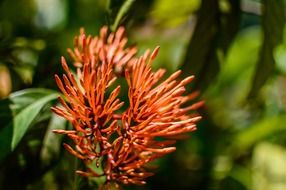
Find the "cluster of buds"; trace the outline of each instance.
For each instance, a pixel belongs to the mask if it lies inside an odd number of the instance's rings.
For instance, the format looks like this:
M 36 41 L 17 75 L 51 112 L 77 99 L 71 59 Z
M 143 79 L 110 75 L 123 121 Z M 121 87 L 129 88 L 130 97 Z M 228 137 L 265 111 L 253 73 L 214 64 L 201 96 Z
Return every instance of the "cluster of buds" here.
M 61 61 L 65 73 L 61 78 L 55 74 L 56 83 L 64 96 L 58 98 L 61 105 L 51 108 L 55 113 L 65 118 L 73 124 L 73 130 L 55 130 L 54 132 L 67 135 L 73 141 L 74 146 L 63 144 L 66 149 L 85 163 L 86 171 L 75 171 L 80 175 L 88 177 L 96 177 L 105 176 L 106 180 L 101 189 L 109 189 L 112 184 L 118 187 L 122 184 L 145 184 L 145 178 L 153 174 L 148 169 L 148 163 L 175 150 L 174 144 L 177 139 L 196 129 L 196 122 L 201 118 L 194 111 L 204 103 L 202 102 L 187 104 L 197 96 L 197 92 L 185 95 L 185 86 L 193 80 L 193 75 L 180 81 L 179 76 L 181 71 L 176 72 L 166 79 L 162 79 L 165 72 L 164 68 L 154 72 L 151 65 L 159 50 L 158 46 L 154 51 L 147 50 L 141 57 L 136 57 L 137 47 L 125 48 L 128 39 L 124 36 L 124 28 L 120 27 L 115 33 L 108 34 L 108 27 L 102 27 L 99 37 L 86 36 L 83 28 L 75 39 L 75 48 L 67 50 L 73 60 L 76 70 L 76 74 L 72 73 L 63 57 Z M 118 98 L 120 91 L 120 85 L 115 85 L 118 77 L 123 77 L 128 85 L 128 105 L 125 111 L 121 109 L 124 103 Z M 92 168 L 92 164 L 102 168 L 102 173 L 95 172 Z

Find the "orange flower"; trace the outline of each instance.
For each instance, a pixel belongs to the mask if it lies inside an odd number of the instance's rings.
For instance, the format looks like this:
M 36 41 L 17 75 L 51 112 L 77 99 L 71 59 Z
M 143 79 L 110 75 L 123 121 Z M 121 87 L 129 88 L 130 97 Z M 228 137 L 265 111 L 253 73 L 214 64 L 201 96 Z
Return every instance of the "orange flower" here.
M 78 174 L 88 177 L 106 176 L 106 181 L 102 188 L 110 189 L 110 184 L 114 183 L 118 188 L 120 184 L 145 184 L 145 178 L 153 174 L 146 169 L 146 164 L 175 150 L 174 143 L 180 136 L 196 129 L 196 123 L 201 117 L 192 112 L 204 103 L 202 101 L 188 106 L 183 105 L 197 97 L 197 92 L 185 96 L 185 85 L 193 80 L 193 75 L 182 80 L 178 78 L 181 72 L 177 71 L 164 81 L 162 78 L 166 70 L 160 69 L 153 73 L 151 65 L 159 50 L 158 46 L 152 53 L 148 50 L 140 58 L 135 57 L 136 47 L 125 48 L 127 41 L 123 34 L 125 29 L 121 27 L 114 33 L 107 35 L 107 27 L 102 27 L 99 37 L 86 36 L 82 29 L 80 36 L 75 38 L 75 46 L 74 50 L 69 49 L 68 52 L 73 59 L 77 72 L 76 77 L 72 74 L 64 58 L 61 62 L 65 72 L 61 79 L 57 74 L 55 77 L 56 81 L 65 98 L 58 97 L 62 107 L 52 107 L 54 112 L 70 121 L 75 129 L 71 130 L 55 130 L 56 133 L 65 134 L 72 139 L 75 145 L 73 149 L 68 143 L 63 146 L 71 153 L 86 163 L 87 171 L 77 171 Z M 121 86 L 117 86 L 109 93 L 108 89 L 112 88 L 118 76 L 123 76 L 126 80 L 129 87 L 128 91 L 129 107 L 124 111 L 120 110 L 123 103 L 118 97 Z M 103 169 L 103 173 L 96 173 L 91 166 L 92 162 Z M 161 140 L 157 141 L 158 136 Z

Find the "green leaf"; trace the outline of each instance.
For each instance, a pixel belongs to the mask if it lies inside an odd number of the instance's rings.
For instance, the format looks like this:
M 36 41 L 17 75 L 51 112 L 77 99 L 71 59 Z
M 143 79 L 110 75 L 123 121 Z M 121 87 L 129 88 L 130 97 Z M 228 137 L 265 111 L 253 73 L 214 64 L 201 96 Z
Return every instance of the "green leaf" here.
M 47 126 L 47 131 L 43 140 L 43 145 L 41 151 L 41 159 L 44 163 L 46 165 L 50 164 L 53 160 L 59 156 L 59 153 L 61 144 L 61 140 L 63 136 L 53 133 L 52 130 L 57 129 L 65 129 L 67 121 L 67 120 L 62 117 L 60 117 L 57 115 L 53 113 L 50 120 L 48 127 Z
M 1 127 L 0 134 L 1 143 L 0 144 L 0 161 L 10 152 L 14 150 L 27 131 L 30 125 L 40 112 L 43 107 L 49 102 L 57 98 L 59 94 L 50 90 L 40 89 L 29 89 L 27 90 L 20 91 L 13 94 L 7 99 L 0 102 L 1 106 L 3 101 L 5 105 L 2 109 L 1 112 L 4 111 L 3 109 L 9 107 L 10 109 L 5 110 L 9 113 L 11 117 L 10 121 L 6 123 Z
M 152 11 L 150 13 L 153 19 L 160 24 L 161 24 L 168 27 L 173 26 L 177 26 L 185 22 L 189 19 L 190 15 L 191 14 L 198 10 L 200 6 L 200 0 L 184 0 L 176 1 L 176 3 L 175 4 L 173 0 L 156 0 L 155 2 L 154 0 Z
M 28 105 L 41 98 L 44 96 L 54 93 L 56 93 L 55 91 L 47 89 L 43 89 L 39 88 L 38 89 L 30 88 L 32 89 L 27 89 L 15 92 L 10 95 L 9 98 L 13 103 L 13 105 L 11 105 L 12 110 L 17 113 L 18 112 L 22 109 Z
M 233 119 L 231 115 L 236 115 L 237 109 L 245 109 L 241 107 L 249 91 L 252 81 L 252 74 L 255 68 L 255 64 L 258 59 L 259 50 L 261 46 L 261 27 L 249 27 L 239 32 L 239 33 L 232 44 L 231 48 L 229 49 L 223 65 L 219 74 L 217 80 L 216 84 L 209 86 L 205 94 L 207 94 L 208 104 L 217 105 L 213 107 L 215 108 L 219 107 L 224 104 L 224 108 L 219 112 L 212 113 L 216 119 L 216 115 L 220 115 L 224 121 L 230 121 L 229 125 L 233 125 Z M 241 125 L 244 122 L 240 122 Z M 221 123 L 219 118 L 219 123 Z M 224 122 L 225 124 L 229 122 Z
M 286 156 L 286 150 L 284 145 L 280 145 L 273 143 L 266 142 L 262 142 L 254 147 L 252 159 L 251 163 L 252 163 L 251 171 L 252 173 L 252 190 L 259 190 L 267 188 L 268 189 L 275 189 L 279 187 L 279 189 L 286 189 L 286 183 L 281 181 L 286 178 L 286 172 L 285 170 L 286 164 L 285 160 Z
M 240 23 L 240 0 L 233 0 L 227 1 L 229 8 L 225 10 L 220 5 L 222 1 L 215 1 L 201 0 L 201 7 L 198 14 L 198 18 L 196 26 L 190 42 L 188 46 L 186 56 L 182 65 L 181 68 L 183 71 L 183 75 L 186 76 L 193 74 L 197 77 L 193 84 L 193 87 L 202 91 L 206 89 L 209 84 L 213 83 L 217 76 L 220 70 L 223 59 L 233 40 L 238 32 Z
M 114 31 L 117 29 L 121 22 L 123 18 L 127 13 L 131 7 L 132 5 L 135 1 L 136 0 L 126 0 L 120 8 L 118 13 L 112 26 L 111 25 L 111 30 Z
M 221 46 L 225 54 L 233 41 L 239 30 L 241 17 L 240 2 L 241 4 L 240 0 L 230 0 L 228 1 L 229 10 L 224 11 L 224 12 L 222 15 L 223 22 L 221 22 L 222 31 L 221 32 Z M 223 2 L 225 1 L 220 1 Z
M 216 42 L 219 34 L 220 26 L 219 15 L 220 17 L 218 1 L 214 1 L 202 0 L 201 9 L 200 7 L 197 24 L 187 49 L 186 56 L 180 70 L 184 71 L 183 72 L 183 76 L 188 76 L 192 74 L 196 75 L 196 79 L 193 83 L 194 88 L 198 88 L 202 90 L 214 79 L 218 72 L 220 67 L 219 62 L 217 51 L 217 44 Z
M 260 121 L 259 121 L 248 128 L 244 130 L 240 133 L 238 135 L 234 140 L 234 151 L 236 152 L 240 152 L 244 150 L 253 146 L 254 144 L 275 133 L 281 131 L 285 132 L 286 131 L 286 127 L 284 123 L 286 119 L 286 115 L 280 115 L 273 117 L 264 119 Z
M 260 58 L 257 63 L 253 81 L 252 86 L 248 94 L 248 98 L 252 98 L 256 96 L 260 89 L 271 75 L 273 71 L 275 64 L 273 53 L 274 50 L 279 44 L 282 40 L 283 36 L 283 30 L 285 21 L 284 5 L 283 0 L 278 0 L 274 3 L 270 0 L 264 0 L 263 8 L 262 25 L 264 33 L 263 45 L 260 54 Z
M 1 123 L 0 125 L 0 129 L 9 124 L 9 123 L 16 114 L 24 108 L 38 99 L 44 96 L 56 92 L 51 90 L 38 88 L 36 89 L 30 88 L 32 89 L 27 89 L 18 91 L 11 94 L 10 94 L 8 98 L 1 100 L 0 101 L 0 119 Z

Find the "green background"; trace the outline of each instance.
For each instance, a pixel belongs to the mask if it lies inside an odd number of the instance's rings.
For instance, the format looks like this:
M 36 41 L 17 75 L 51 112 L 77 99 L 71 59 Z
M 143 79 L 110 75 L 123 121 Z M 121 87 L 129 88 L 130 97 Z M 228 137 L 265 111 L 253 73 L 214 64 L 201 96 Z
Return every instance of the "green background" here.
M 205 106 L 198 111 L 203 117 L 191 138 L 177 143 L 177 151 L 155 162 L 157 166 L 154 176 L 147 179 L 147 186 L 124 186 L 124 189 L 155 190 L 161 189 L 180 190 L 286 190 L 286 42 L 284 29 L 286 1 L 282 0 L 167 0 L 45 0 L 1 0 L 0 5 L 0 189 L 25 189 L 29 190 L 40 189 L 96 189 L 98 181 L 86 179 L 75 175 L 76 168 L 81 167 L 79 162 L 63 149 L 62 142 L 69 142 L 66 138 L 52 133 L 51 129 L 62 129 L 71 125 L 59 117 L 51 113 L 50 107 L 55 104 L 59 92 L 53 77 L 55 73 L 61 73 L 60 56 L 68 57 L 66 49 L 73 46 L 73 37 L 79 33 L 79 28 L 84 27 L 88 34 L 97 35 L 102 25 L 107 25 L 112 31 L 121 25 L 125 26 L 130 45 L 135 44 L 139 47 L 139 56 L 148 48 L 153 49 L 159 44 L 160 51 L 153 65 L 155 69 L 162 67 L 166 68 L 169 74 L 181 68 L 184 76 L 195 75 L 196 79 L 188 89 L 200 91 L 200 99 L 205 101 Z

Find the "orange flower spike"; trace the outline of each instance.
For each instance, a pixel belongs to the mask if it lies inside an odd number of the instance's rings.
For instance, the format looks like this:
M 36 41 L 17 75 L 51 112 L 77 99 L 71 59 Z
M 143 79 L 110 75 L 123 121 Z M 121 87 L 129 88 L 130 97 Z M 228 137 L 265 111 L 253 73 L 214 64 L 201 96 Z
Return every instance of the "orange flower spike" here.
M 159 46 L 152 51 L 148 50 L 139 58 L 135 57 L 137 50 L 136 46 L 125 48 L 128 39 L 124 36 L 125 30 L 121 26 L 116 32 L 108 34 L 108 27 L 101 27 L 99 38 L 86 35 L 83 29 L 80 30 L 80 35 L 75 38 L 75 46 L 73 50 L 68 49 L 68 53 L 74 61 L 74 65 L 77 70 L 77 75 L 73 75 L 64 58 L 60 61 L 65 72 L 61 80 L 58 75 L 54 75 L 56 82 L 65 97 L 66 103 L 62 97 L 58 101 L 64 106 L 51 108 L 54 112 L 70 121 L 75 129 L 71 130 L 54 130 L 55 133 L 64 134 L 74 141 L 75 149 L 65 143 L 64 146 L 70 153 L 83 160 L 87 167 L 87 171 L 77 171 L 76 173 L 85 177 L 93 177 L 106 176 L 107 180 L 100 189 L 110 189 L 113 184 L 119 188 L 121 184 L 145 184 L 144 178 L 154 175 L 145 169 L 146 164 L 177 149 L 172 146 L 178 138 L 196 129 L 196 122 L 202 117 L 187 113 L 203 105 L 202 101 L 184 107 L 183 105 L 198 96 L 197 92 L 185 96 L 185 86 L 193 80 L 193 75 L 182 80 L 177 79 L 182 71 L 176 72 L 166 79 L 160 82 L 165 72 L 163 68 L 153 73 L 151 66 L 159 51 Z M 116 81 L 118 76 L 123 76 L 126 80 L 128 87 L 128 93 L 129 107 L 122 113 L 117 113 L 124 103 L 118 98 L 121 87 L 117 86 L 111 91 L 106 90 Z M 102 166 L 103 174 L 98 174 L 88 167 L 91 162 L 95 161 L 97 167 Z M 156 141 L 156 137 L 169 138 L 173 140 Z
M 65 144 L 63 144 L 66 149 L 72 154 L 80 159 L 84 160 L 85 158 L 85 157 L 81 155 L 67 144 L 63 143 Z

